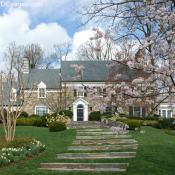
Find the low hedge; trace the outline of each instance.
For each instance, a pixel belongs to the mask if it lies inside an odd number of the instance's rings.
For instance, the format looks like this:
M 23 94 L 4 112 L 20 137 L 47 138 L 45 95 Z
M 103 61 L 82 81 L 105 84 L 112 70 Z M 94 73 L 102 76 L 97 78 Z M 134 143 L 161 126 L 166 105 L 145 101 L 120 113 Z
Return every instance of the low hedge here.
M 19 126 L 35 126 L 36 121 L 40 118 L 36 117 L 30 117 L 26 118 L 24 117 L 20 117 L 22 118 L 18 118 L 17 121 L 16 125 Z
M 129 127 L 129 130 L 133 130 L 140 129 L 142 125 L 143 121 L 142 120 L 128 119 L 122 122 L 126 123 Z
M 54 122 L 50 123 L 48 127 L 49 127 L 49 131 L 52 132 L 56 132 L 66 130 L 66 124 L 62 122 Z
M 45 116 L 39 116 L 35 115 L 35 118 L 34 116 L 32 117 L 25 118 L 27 117 L 21 117 L 17 119 L 17 124 L 15 125 L 22 126 L 33 126 L 42 127 L 46 127 L 46 123 L 47 121 Z
M 142 124 L 144 126 L 155 126 L 158 122 L 159 121 L 153 120 L 144 120 Z
M 154 127 L 160 129 L 175 129 L 175 119 L 173 118 L 162 118 L 158 121 L 159 122 L 155 124 Z
M 116 120 L 124 123 L 128 125 L 129 126 L 129 130 L 133 130 L 140 129 L 143 123 L 143 121 L 142 120 L 132 119 L 128 119 L 122 118 L 124 119 L 120 118 Z

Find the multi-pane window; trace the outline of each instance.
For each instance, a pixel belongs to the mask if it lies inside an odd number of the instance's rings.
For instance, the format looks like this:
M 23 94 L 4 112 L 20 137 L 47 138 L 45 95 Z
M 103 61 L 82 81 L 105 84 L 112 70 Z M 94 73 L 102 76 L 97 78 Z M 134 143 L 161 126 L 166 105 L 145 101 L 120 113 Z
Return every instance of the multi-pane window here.
M 39 88 L 39 98 L 45 98 L 46 96 L 46 89 L 44 88 Z
M 35 111 L 36 115 L 42 116 L 48 113 L 48 108 L 45 106 L 36 106 L 36 107 Z
M 84 91 L 82 90 L 78 90 L 77 92 L 77 96 L 80 97 L 84 97 Z
M 145 115 L 145 108 L 144 107 L 134 106 L 130 106 L 129 109 L 129 115 L 131 116 L 144 117 Z
M 141 107 L 133 107 L 133 116 L 137 116 L 140 117 L 142 113 L 142 111 Z
M 171 118 L 172 116 L 172 110 L 168 109 L 160 109 L 159 111 L 159 115 L 162 117 Z
M 79 87 L 78 89 L 74 89 L 74 97 L 87 97 L 87 87 L 85 86 L 83 87 Z

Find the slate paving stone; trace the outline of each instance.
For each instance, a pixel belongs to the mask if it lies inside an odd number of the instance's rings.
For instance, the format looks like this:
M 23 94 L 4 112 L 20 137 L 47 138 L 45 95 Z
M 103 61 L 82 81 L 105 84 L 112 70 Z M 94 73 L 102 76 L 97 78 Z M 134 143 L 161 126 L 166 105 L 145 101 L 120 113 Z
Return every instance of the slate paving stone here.
M 102 152 L 100 153 L 66 153 L 58 154 L 57 157 L 59 159 L 73 159 L 71 160 L 80 159 L 107 159 L 122 158 L 134 158 L 136 156 L 136 152 Z
M 133 139 L 107 139 L 109 140 L 105 139 L 101 140 L 100 139 L 98 140 L 74 140 L 72 144 L 73 145 L 105 145 L 103 144 L 109 145 L 124 144 L 128 144 L 137 143 L 137 141 Z
M 41 163 L 40 166 L 42 167 L 38 169 L 42 169 L 49 170 L 64 171 L 85 171 L 105 172 L 121 172 L 126 171 L 128 167 L 128 163 Z
M 95 146 L 72 146 L 68 147 L 68 150 L 71 151 L 76 151 L 74 150 L 79 151 L 84 151 L 82 150 L 87 151 L 92 151 L 99 150 L 97 151 L 102 150 L 121 150 L 136 149 L 138 148 L 138 144 L 128 144 L 126 145 L 111 145 Z
M 94 136 L 76 136 L 76 140 L 77 139 L 81 140 L 79 139 L 85 140 L 86 139 L 90 140 L 91 138 L 91 140 L 104 139 L 110 139 L 125 138 L 131 138 L 131 135 L 98 135 L 100 136 L 96 135 Z
M 111 136 L 112 135 L 117 135 L 114 133 L 109 131 L 103 132 L 105 131 L 98 132 L 100 131 L 96 132 L 95 131 L 93 132 L 87 132 L 83 131 L 83 132 L 78 131 L 77 134 L 77 136 L 94 136 L 103 135 L 107 135 Z M 128 134 L 128 132 L 124 132 L 123 134 Z
M 86 129 L 77 129 L 77 132 L 101 132 L 105 131 L 103 132 L 110 131 L 110 129 L 99 129 L 101 128 L 92 129 L 86 128 L 88 129 L 84 128 Z

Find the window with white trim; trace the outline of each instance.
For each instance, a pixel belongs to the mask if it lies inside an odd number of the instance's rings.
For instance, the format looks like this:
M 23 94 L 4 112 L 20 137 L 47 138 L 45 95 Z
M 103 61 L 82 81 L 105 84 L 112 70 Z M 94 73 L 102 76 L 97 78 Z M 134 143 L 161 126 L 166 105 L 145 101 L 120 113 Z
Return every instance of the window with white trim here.
M 46 89 L 44 88 L 39 88 L 39 98 L 45 98 L 46 96 Z
M 159 112 L 159 114 L 161 117 L 170 118 L 172 117 L 172 110 L 170 109 L 160 109 Z
M 130 116 L 143 117 L 145 116 L 145 108 L 144 107 L 136 106 L 130 106 L 129 109 L 129 114 Z
M 77 93 L 77 97 L 84 97 L 84 91 L 82 90 L 78 90 Z
M 74 93 L 76 93 L 76 96 L 79 97 L 87 97 L 87 87 L 85 86 L 81 87 L 78 87 L 75 91 Z
M 49 113 L 49 111 L 47 106 L 36 106 L 35 109 L 35 114 L 41 116 L 45 115 L 45 114 Z
M 38 84 L 38 98 L 46 98 L 46 86 L 43 82 L 40 82 L 39 86 Z

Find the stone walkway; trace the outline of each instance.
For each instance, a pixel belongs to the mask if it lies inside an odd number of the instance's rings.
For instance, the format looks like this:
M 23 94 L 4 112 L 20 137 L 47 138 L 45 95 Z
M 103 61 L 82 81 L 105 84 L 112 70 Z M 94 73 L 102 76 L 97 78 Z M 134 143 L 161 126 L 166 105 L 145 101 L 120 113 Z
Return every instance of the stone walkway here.
M 103 128 L 93 128 L 89 129 L 78 129 L 76 139 L 73 141 L 72 146 L 68 147 L 68 153 L 62 153 L 57 155 L 57 159 L 61 160 L 61 162 L 53 163 L 41 163 L 40 169 L 52 170 L 63 171 L 79 171 L 110 172 L 122 172 L 127 170 L 129 163 L 118 163 L 122 159 L 126 160 L 130 158 L 134 158 L 136 155 L 136 151 L 138 146 L 137 141 L 131 138 L 131 135 L 127 134 L 117 135 L 113 134 L 109 129 Z M 117 163 L 101 163 L 97 161 L 101 160 L 112 160 L 114 159 L 118 159 Z M 71 163 L 67 163 L 68 160 Z M 88 161 L 86 162 L 83 161 Z

